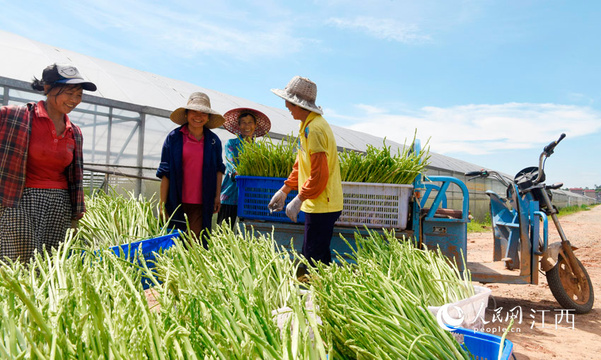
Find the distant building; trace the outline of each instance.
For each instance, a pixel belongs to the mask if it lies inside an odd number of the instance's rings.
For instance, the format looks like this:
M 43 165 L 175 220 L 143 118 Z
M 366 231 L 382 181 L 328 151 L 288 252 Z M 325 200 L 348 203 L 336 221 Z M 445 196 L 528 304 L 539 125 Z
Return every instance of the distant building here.
M 585 190 L 583 195 L 597 200 L 598 201 L 600 201 L 601 199 L 601 193 L 596 192 L 594 189 L 587 189 Z
M 570 188 L 569 191 L 573 193 L 579 194 L 580 195 L 584 195 L 584 189 L 582 188 Z
M 594 199 L 596 199 L 598 203 L 599 202 L 601 201 L 601 193 L 596 191 L 595 189 L 572 188 L 571 189 L 570 187 L 570 192 L 574 193 Z

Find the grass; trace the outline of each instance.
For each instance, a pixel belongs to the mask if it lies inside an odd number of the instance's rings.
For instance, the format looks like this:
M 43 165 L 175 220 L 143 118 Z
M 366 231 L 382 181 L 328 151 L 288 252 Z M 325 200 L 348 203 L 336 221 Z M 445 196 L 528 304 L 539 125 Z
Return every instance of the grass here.
M 475 220 L 471 220 L 467 225 L 467 229 L 468 233 L 482 232 L 486 232 L 491 231 L 491 225 L 490 221 L 486 222 L 480 222 Z M 489 217 L 489 215 L 486 216 Z
M 579 206 L 577 205 L 570 206 L 564 207 L 559 209 L 559 213 L 558 216 L 560 217 L 578 212 L 583 211 L 587 211 L 596 206 L 600 204 L 586 205 L 584 204 Z
M 491 231 L 491 220 L 490 213 L 487 213 L 483 221 L 480 221 L 473 219 L 467 224 L 467 229 L 468 233 L 481 232 L 486 232 Z

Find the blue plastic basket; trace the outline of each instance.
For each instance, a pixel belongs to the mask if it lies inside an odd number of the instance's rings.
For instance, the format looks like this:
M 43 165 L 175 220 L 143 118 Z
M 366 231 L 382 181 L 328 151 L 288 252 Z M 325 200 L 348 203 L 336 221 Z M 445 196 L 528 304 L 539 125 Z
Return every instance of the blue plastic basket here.
M 454 333 L 463 335 L 463 347 L 470 352 L 474 359 L 481 360 L 495 360 L 499 359 L 499 351 L 501 343 L 501 338 L 502 337 L 486 333 L 462 328 L 455 328 Z M 513 343 L 505 338 L 503 346 L 503 350 L 500 359 L 504 360 L 508 360 L 512 353 L 513 347 Z
M 246 219 L 251 219 L 289 223 L 293 223 L 286 215 L 284 211 L 269 213 L 268 204 L 273 196 L 283 185 L 286 178 L 261 177 L 251 176 L 237 176 L 236 180 L 239 190 L 237 214 L 239 218 Z M 296 191 L 291 191 L 286 200 L 286 206 L 299 193 Z M 298 214 L 297 223 L 304 223 L 305 215 L 302 211 Z
M 118 256 L 123 255 L 125 259 L 131 260 L 135 259 L 135 255 L 140 249 L 141 244 L 141 252 L 150 270 L 154 270 L 155 254 L 168 249 L 169 248 L 174 245 L 173 239 L 179 237 L 179 233 L 172 233 L 170 234 L 161 236 L 154 238 L 142 240 L 130 243 L 111 247 L 110 249 Z M 145 290 L 154 284 L 151 279 L 147 277 L 142 277 L 142 283 Z

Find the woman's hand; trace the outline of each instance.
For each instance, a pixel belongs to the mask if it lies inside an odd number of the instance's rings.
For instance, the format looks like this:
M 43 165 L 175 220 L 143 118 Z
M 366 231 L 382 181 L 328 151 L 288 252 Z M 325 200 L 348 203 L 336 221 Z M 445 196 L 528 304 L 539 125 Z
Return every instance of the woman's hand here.
M 170 216 L 166 210 L 165 207 L 165 203 L 163 202 L 162 201 L 159 205 L 159 220 L 163 222 L 164 223 L 166 223 Z
M 220 198 L 220 194 L 217 194 L 214 201 L 214 208 L 213 213 L 218 213 L 220 209 L 221 205 Z

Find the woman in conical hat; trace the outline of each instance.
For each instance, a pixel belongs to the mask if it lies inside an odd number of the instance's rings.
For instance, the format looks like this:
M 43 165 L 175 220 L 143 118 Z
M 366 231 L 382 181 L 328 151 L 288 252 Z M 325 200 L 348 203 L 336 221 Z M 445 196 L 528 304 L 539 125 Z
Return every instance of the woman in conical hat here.
M 268 117 L 263 113 L 257 110 L 249 108 L 237 108 L 229 111 L 224 114 L 225 121 L 224 127 L 237 137 L 227 141 L 225 147 L 226 170 L 221 189 L 221 207 L 217 221 L 219 225 L 225 220 L 229 225 L 234 225 L 237 217 L 238 188 L 235 178 L 237 174 L 236 168 L 239 152 L 242 147 L 242 141 L 254 141 L 255 138 L 263 136 L 268 133 L 271 127 L 271 123 Z

